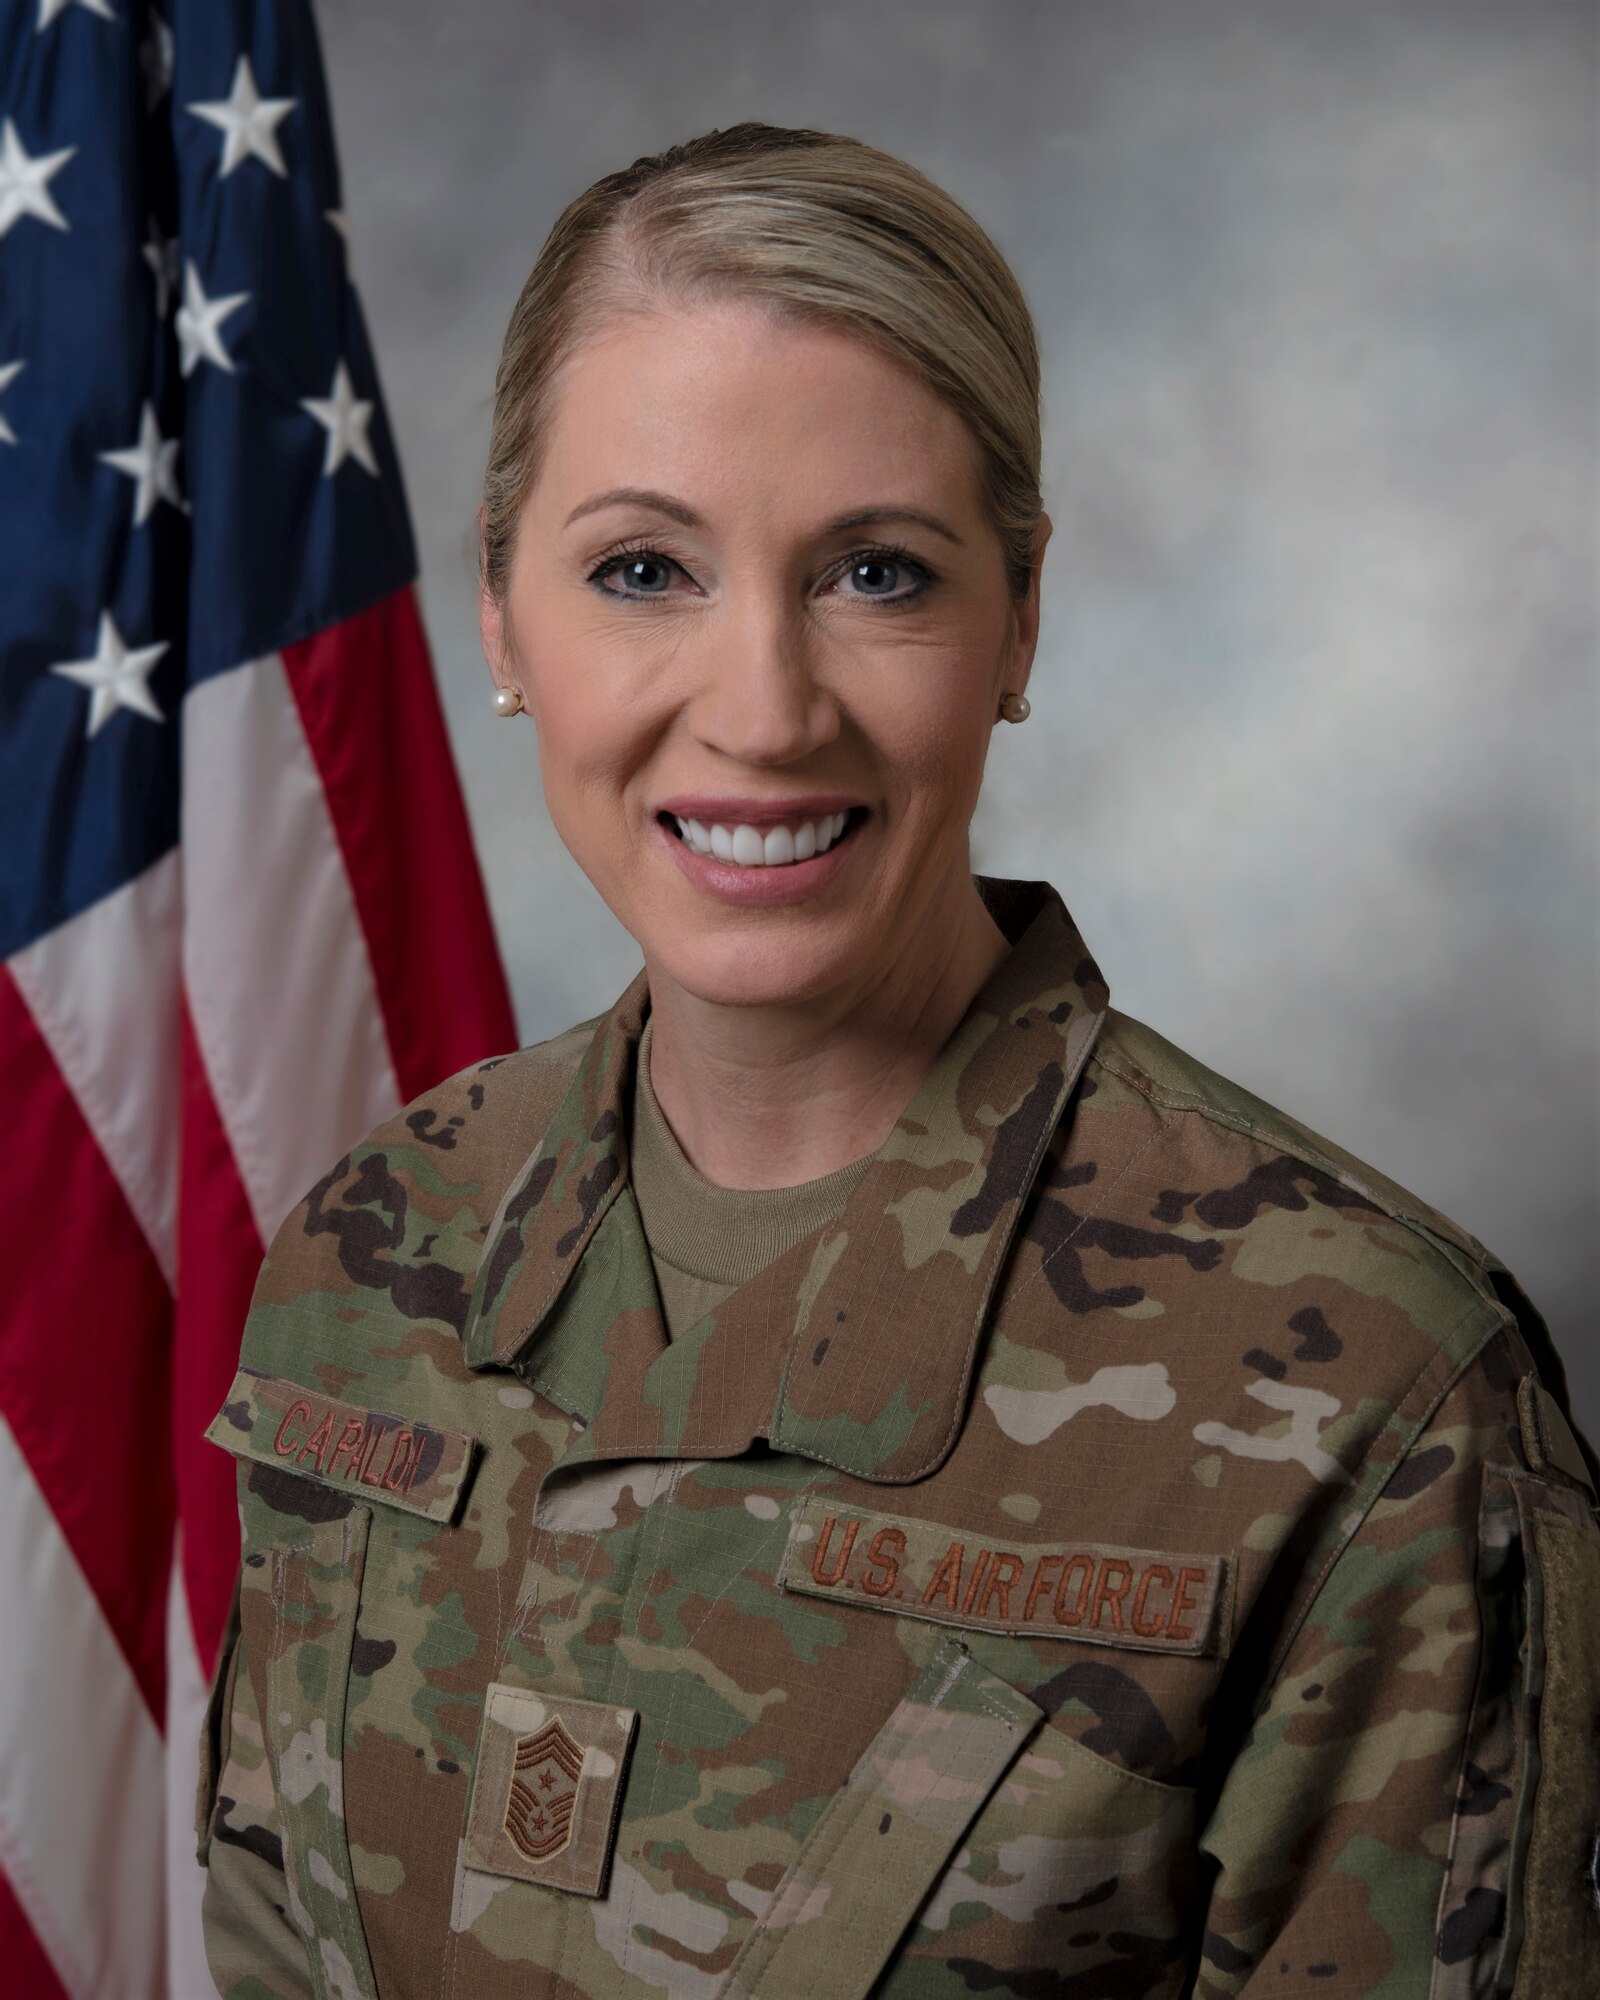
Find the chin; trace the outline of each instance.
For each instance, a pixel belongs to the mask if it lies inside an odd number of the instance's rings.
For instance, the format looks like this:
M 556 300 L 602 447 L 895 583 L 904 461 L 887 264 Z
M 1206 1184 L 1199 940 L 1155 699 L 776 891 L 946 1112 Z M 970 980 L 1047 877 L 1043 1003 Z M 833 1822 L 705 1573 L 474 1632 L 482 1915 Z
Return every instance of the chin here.
M 669 938 L 640 938 L 654 969 L 707 1005 L 753 1007 L 807 1003 L 856 981 L 872 955 L 866 939 L 849 941 L 826 935 L 822 926 L 770 925 L 736 927 L 689 940 L 681 932 Z M 752 935 L 758 928 L 769 935 Z

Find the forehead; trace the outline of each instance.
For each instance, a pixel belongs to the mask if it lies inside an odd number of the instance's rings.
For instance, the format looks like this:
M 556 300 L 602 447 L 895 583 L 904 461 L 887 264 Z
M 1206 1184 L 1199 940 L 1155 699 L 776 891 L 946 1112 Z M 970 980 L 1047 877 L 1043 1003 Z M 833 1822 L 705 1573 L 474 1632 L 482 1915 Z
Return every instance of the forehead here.
M 978 507 L 975 445 L 962 418 L 910 371 L 870 345 L 836 328 L 785 322 L 756 304 L 724 302 L 691 308 L 630 313 L 609 323 L 567 360 L 558 382 L 539 486 L 560 507 L 611 484 L 647 486 L 675 492 L 701 506 L 760 504 L 778 514 L 916 496 L 971 515 Z

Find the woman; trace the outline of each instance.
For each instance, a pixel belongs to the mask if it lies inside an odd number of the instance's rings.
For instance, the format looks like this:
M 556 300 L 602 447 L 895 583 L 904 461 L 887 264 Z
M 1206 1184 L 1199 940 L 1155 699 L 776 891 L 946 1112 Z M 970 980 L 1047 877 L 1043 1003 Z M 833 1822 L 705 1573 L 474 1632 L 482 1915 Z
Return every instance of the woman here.
M 605 1017 L 440 1085 L 336 1164 L 277 1235 L 259 1282 L 234 1390 L 208 1435 L 238 1455 L 245 1542 L 237 1633 L 218 1674 L 199 1811 L 211 1966 L 225 1995 L 1007 1995 L 1588 1993 L 1600 1937 L 1587 1877 L 1598 1827 L 1595 1462 L 1567 1421 L 1562 1371 L 1539 1319 L 1484 1248 L 1401 1190 L 1122 1016 L 1053 889 L 972 878 L 967 834 L 993 725 L 1025 719 L 1044 550 L 1035 336 L 1014 276 L 972 218 L 911 168 L 853 140 L 749 124 L 677 147 L 592 187 L 559 220 L 514 311 L 499 372 L 482 522 L 482 631 L 500 714 L 534 719 L 546 798 L 562 839 L 641 947 L 645 970 Z

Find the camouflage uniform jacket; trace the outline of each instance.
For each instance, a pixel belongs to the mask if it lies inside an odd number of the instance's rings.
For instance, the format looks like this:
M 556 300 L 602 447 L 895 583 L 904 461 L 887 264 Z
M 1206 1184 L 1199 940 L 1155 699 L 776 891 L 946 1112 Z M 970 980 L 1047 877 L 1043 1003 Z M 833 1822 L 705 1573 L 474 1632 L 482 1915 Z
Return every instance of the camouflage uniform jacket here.
M 1600 1989 L 1600 1927 L 1591 1872 L 1600 1822 L 1600 1557 L 1592 1455 L 1568 1425 L 1562 1374 L 1540 1321 L 1482 1246 L 1402 1191 L 1118 1013 L 1057 896 L 1041 885 L 985 885 L 1014 946 L 841 1212 L 677 1341 L 666 1340 L 626 1160 L 632 1061 L 648 999 L 643 976 L 599 1022 L 446 1081 L 339 1160 L 277 1233 L 257 1286 L 236 1383 L 208 1435 L 237 1455 L 244 1544 L 239 1614 L 216 1681 L 198 1809 L 210 1961 L 224 1995 L 589 2000 L 1222 1994 L 1591 2000 Z

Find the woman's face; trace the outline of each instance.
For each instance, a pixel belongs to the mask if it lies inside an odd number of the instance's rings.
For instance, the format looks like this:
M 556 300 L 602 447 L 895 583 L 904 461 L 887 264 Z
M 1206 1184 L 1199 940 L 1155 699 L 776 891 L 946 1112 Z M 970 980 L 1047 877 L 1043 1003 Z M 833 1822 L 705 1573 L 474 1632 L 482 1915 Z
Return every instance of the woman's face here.
M 787 326 L 743 303 L 620 319 L 565 367 L 541 471 L 521 518 L 504 611 L 485 599 L 482 640 L 496 679 L 515 681 L 536 724 L 545 795 L 560 837 L 644 952 L 654 985 L 666 976 L 707 1002 L 750 1005 L 860 994 L 942 949 L 939 930 L 971 901 L 967 835 L 1001 691 L 1024 686 L 1037 632 L 1038 560 L 1028 600 L 1012 614 L 999 539 L 980 508 L 976 451 L 960 418 L 913 376 L 837 331 Z

